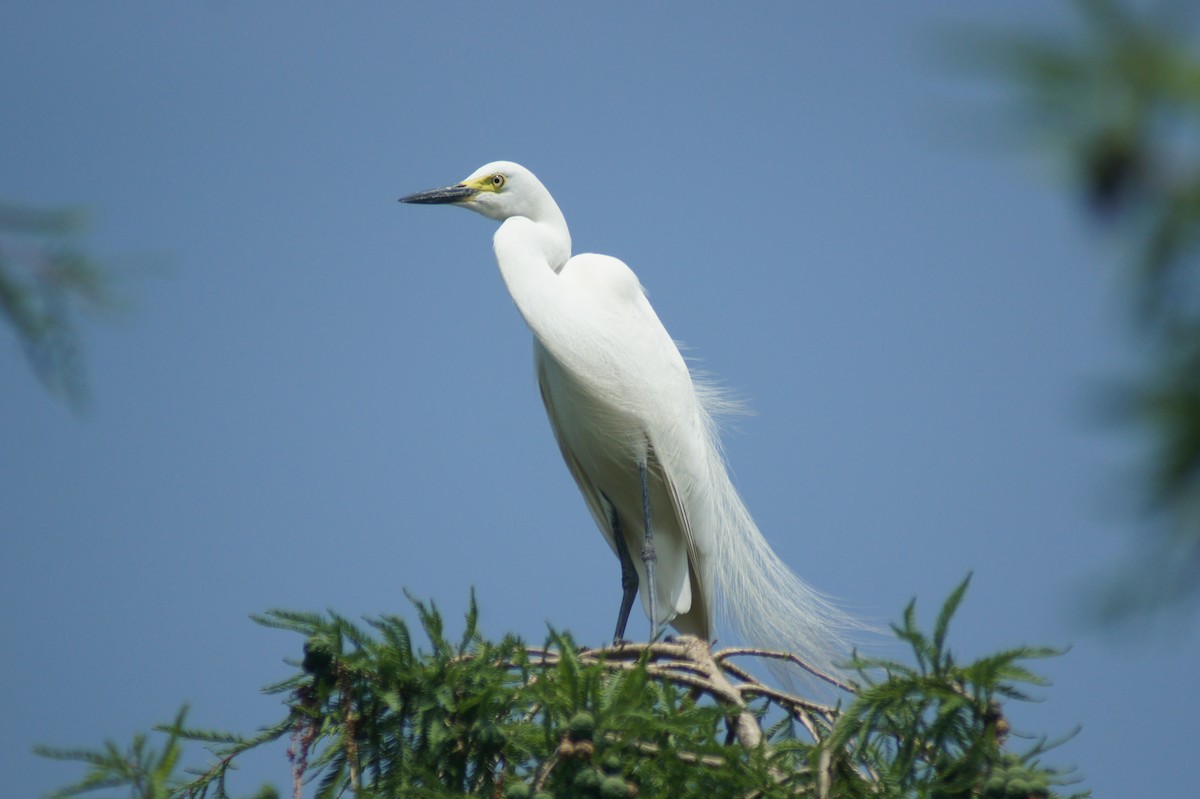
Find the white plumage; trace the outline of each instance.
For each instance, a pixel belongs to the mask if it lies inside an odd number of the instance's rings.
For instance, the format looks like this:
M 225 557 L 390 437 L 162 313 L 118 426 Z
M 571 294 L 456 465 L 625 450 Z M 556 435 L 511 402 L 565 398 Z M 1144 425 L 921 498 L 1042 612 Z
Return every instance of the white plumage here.
M 654 635 L 662 624 L 712 641 L 716 617 L 731 625 L 748 644 L 793 652 L 817 668 L 837 675 L 836 661 L 846 654 L 845 632 L 859 625 L 795 576 L 776 556 L 756 526 L 728 477 L 713 419 L 717 395 L 693 379 L 680 352 L 654 312 L 632 270 L 616 258 L 593 254 L 572 255 L 566 220 L 548 191 L 530 171 L 513 162 L 492 162 L 457 185 L 404 197 L 403 202 L 457 204 L 502 222 L 494 238 L 495 255 L 508 291 L 534 335 L 535 372 L 557 443 L 599 529 L 622 563 L 635 571 Z M 646 505 L 647 498 L 654 555 L 644 558 Z M 623 612 L 618 619 L 617 638 L 621 638 L 632 589 L 627 578 Z

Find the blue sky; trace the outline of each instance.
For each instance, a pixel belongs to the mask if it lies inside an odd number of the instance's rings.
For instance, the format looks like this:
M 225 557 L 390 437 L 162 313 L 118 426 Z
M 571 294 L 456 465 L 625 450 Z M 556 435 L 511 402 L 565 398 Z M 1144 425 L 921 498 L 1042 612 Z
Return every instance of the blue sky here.
M 969 570 L 976 575 L 953 637 L 963 657 L 1025 643 L 1073 646 L 1042 669 L 1054 682 L 1042 703 L 1011 708 L 1017 730 L 1055 735 L 1084 728 L 1053 760 L 1077 765 L 1101 795 L 1165 795 L 1190 776 L 1171 748 L 1193 731 L 1200 646 L 1192 623 L 1174 618 L 1102 634 L 1080 621 L 1090 581 L 1127 558 L 1134 525 L 1127 488 L 1138 442 L 1097 421 L 1095 387 L 1135 366 L 1114 243 L 1083 218 L 1054 163 L 996 145 L 997 91 L 955 72 L 937 55 L 947 29 L 964 22 L 1065 29 L 1067 9 L 1030 0 L 987 12 L 934 1 L 903 4 L 623 5 L 440 4 L 190 3 L 8 3 L 0 36 L 2 199 L 32 205 L 85 205 L 95 216 L 88 246 L 128 273 L 129 312 L 84 324 L 93 403 L 79 419 L 37 386 L 12 335 L 0 335 L 1 622 L 0 768 L 11 796 L 37 796 L 76 774 L 30 754 L 32 744 L 91 745 L 166 721 L 187 700 L 196 724 L 248 731 L 281 713 L 257 688 L 285 673 L 301 642 L 247 620 L 267 607 L 406 614 L 405 588 L 458 618 L 474 586 L 489 634 L 513 631 L 539 642 L 548 623 L 599 644 L 610 634 L 619 594 L 617 568 L 560 461 L 531 377 L 530 336 L 504 291 L 489 250 L 493 223 L 458 211 L 398 206 L 399 195 L 456 181 L 490 159 L 518 160 L 535 171 L 559 200 L 579 250 L 612 253 L 635 268 L 670 332 L 753 408 L 725 437 L 735 479 L 771 543 L 802 577 L 867 617 L 890 620 L 916 595 L 926 618 Z M 289 769 L 280 749 L 248 762 L 239 787 L 287 783 Z

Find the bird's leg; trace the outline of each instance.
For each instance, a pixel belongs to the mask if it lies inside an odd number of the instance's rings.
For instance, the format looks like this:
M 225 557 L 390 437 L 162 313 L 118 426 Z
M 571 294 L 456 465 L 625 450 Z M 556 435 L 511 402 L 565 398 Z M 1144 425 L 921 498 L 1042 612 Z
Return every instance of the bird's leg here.
M 644 537 L 641 558 L 645 568 L 647 597 L 651 622 L 651 641 L 656 640 L 659 632 L 658 617 L 656 604 L 657 596 L 656 590 L 655 569 L 657 558 L 655 551 L 651 519 L 650 500 L 647 469 L 646 461 L 639 461 L 638 467 L 642 498 L 644 525 Z
M 628 619 L 638 586 L 638 576 L 623 533 L 620 522 L 614 507 L 607 497 L 602 494 L 605 503 L 605 508 L 621 567 L 621 584 L 623 592 L 613 642 L 614 647 L 622 644 Z

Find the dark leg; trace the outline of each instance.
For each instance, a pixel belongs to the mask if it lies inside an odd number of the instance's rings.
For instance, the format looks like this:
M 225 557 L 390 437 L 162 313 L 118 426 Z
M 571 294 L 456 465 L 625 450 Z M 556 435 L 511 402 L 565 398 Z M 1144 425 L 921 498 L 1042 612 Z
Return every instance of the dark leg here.
M 638 587 L 638 578 L 615 508 L 604 496 L 605 508 L 621 567 L 621 584 L 623 593 L 612 645 L 617 646 L 623 643 L 625 631 L 631 609 Z
M 639 462 L 638 466 L 641 488 L 644 523 L 644 539 L 641 555 L 642 561 L 645 567 L 647 586 L 646 586 L 651 623 L 651 641 L 657 640 L 659 632 L 658 619 L 656 603 L 657 598 L 656 591 L 655 566 L 657 559 L 655 551 L 652 529 L 647 467 L 645 462 Z

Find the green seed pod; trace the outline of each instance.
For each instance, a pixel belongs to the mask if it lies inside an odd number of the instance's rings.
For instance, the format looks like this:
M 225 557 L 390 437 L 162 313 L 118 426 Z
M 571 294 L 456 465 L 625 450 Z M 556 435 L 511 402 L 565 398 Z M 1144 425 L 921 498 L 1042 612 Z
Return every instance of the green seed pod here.
M 628 787 L 623 778 L 616 776 L 609 776 L 601 783 L 599 792 L 602 799 L 625 799 L 628 795 Z
M 1022 799 L 1027 799 L 1030 792 L 1030 784 L 1027 780 L 1019 778 L 1015 778 L 1008 781 L 1006 788 L 1006 796 Z
M 573 784 L 576 789 L 582 792 L 594 793 L 600 786 L 602 778 L 599 772 L 592 768 L 583 768 L 578 771 L 574 777 Z
M 990 799 L 1000 799 L 1006 795 L 1006 781 L 1003 775 L 997 774 L 989 778 L 984 785 L 983 792 L 984 796 Z
M 592 740 L 595 727 L 595 722 L 594 718 L 590 713 L 584 712 L 579 712 L 572 717 L 568 726 L 570 737 L 574 740 Z
M 523 783 L 518 782 L 510 785 L 505 789 L 504 795 L 505 799 L 530 799 L 531 794 L 531 790 L 529 786 Z
M 307 673 L 319 676 L 326 676 L 333 666 L 334 651 L 331 642 L 323 636 L 318 635 L 310 638 L 304 643 L 304 658 L 302 662 L 302 668 Z
M 620 757 L 614 753 L 606 756 L 602 762 L 602 768 L 605 773 L 609 775 L 615 775 L 620 773 L 622 763 Z

